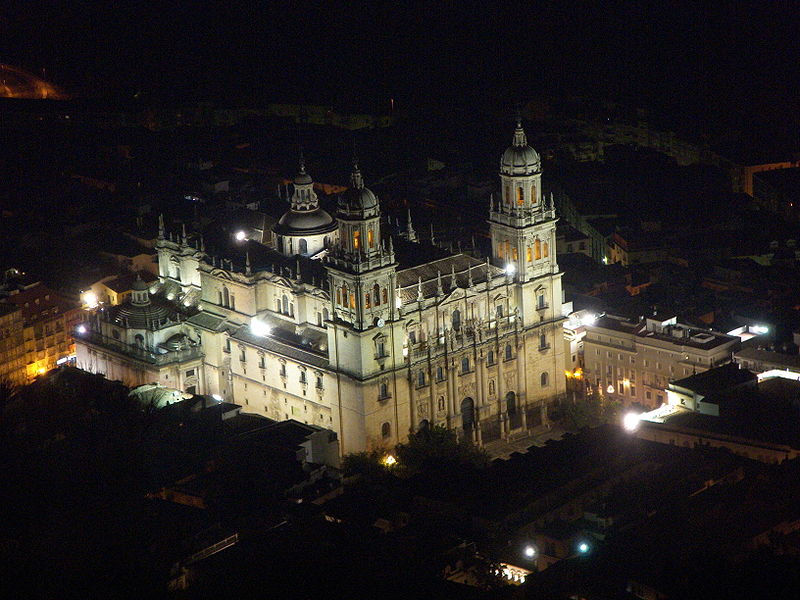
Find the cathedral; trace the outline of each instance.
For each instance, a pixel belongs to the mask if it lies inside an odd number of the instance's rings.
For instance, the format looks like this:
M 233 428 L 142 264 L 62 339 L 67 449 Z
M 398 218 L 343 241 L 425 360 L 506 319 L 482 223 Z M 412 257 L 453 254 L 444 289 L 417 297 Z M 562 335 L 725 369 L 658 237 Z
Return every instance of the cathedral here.
M 542 193 L 540 156 L 527 142 L 522 125 L 518 121 L 512 144 L 500 158 L 500 192 L 488 211 L 492 253 L 483 260 L 418 241 L 411 226 L 395 239 L 388 234 L 378 198 L 366 185 L 358 164 L 354 160 L 348 189 L 339 196 L 335 216 L 322 208 L 302 158 L 292 187 L 291 206 L 273 227 L 270 239 L 253 229 L 228 232 L 215 242 L 197 233 L 167 232 L 161 220 L 157 244 L 160 280 L 152 287 L 138 281 L 131 301 L 98 312 L 77 334 L 78 366 L 133 385 L 156 382 L 193 393 L 213 395 L 275 420 L 293 419 L 337 431 L 342 453 L 394 446 L 416 430 L 441 424 L 477 444 L 524 433 L 548 424 L 548 406 L 564 394 L 563 297 L 555 250 L 556 214 Z

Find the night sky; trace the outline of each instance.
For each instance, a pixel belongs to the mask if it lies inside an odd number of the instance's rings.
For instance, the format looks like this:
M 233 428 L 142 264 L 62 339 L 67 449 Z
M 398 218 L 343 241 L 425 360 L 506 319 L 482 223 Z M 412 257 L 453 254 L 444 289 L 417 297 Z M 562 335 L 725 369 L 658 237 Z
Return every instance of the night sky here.
M 46 67 L 48 77 L 78 95 L 128 97 L 138 92 L 155 100 L 203 99 L 250 104 L 277 99 L 376 107 L 394 98 L 400 108 L 492 107 L 496 110 L 533 96 L 578 94 L 619 99 L 672 114 L 719 120 L 737 127 L 755 115 L 794 121 L 798 108 L 800 13 L 791 2 L 722 3 L 633 3 L 531 2 L 520 8 L 517 3 L 402 2 L 398 3 L 286 3 L 282 2 L 220 3 L 102 3 L 76 2 L 8 3 L 0 14 L 0 62 L 21 65 L 38 73 Z

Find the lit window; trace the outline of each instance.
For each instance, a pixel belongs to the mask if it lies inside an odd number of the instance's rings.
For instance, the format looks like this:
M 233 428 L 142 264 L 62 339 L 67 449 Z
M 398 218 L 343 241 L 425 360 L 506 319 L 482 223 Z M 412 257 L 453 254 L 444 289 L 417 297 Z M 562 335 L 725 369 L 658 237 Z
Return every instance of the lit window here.
M 543 255 L 545 258 L 549 256 L 549 247 L 547 242 L 544 242 L 543 245 L 542 251 Z
M 387 303 L 388 301 L 388 293 L 386 288 L 383 288 L 382 291 L 382 301 L 383 303 Z
M 524 203 L 524 194 L 523 189 L 524 188 L 521 187 L 517 188 L 517 204 L 519 205 L 523 205 Z
M 376 282 L 373 287 L 373 292 L 374 302 L 376 306 L 380 304 L 380 287 Z
M 529 247 L 528 246 L 526 250 L 527 258 L 527 262 L 532 262 L 533 257 L 532 256 L 532 249 Z
M 353 236 L 353 245 L 354 249 L 358 250 L 360 246 L 360 231 L 354 231 Z
M 536 189 L 535 184 L 531 184 L 530 190 L 531 204 L 536 204 L 537 202 Z
M 374 247 L 374 237 L 373 230 L 374 229 L 370 228 L 367 233 L 368 235 L 368 244 L 370 248 Z
M 541 251 L 541 243 L 539 239 L 534 240 L 534 259 L 537 260 L 541 259 L 542 256 Z
M 350 293 L 350 307 L 351 309 L 355 309 L 356 307 L 355 293 Z
M 371 306 L 371 295 L 368 291 L 365 295 L 365 306 L 366 308 L 370 308 Z

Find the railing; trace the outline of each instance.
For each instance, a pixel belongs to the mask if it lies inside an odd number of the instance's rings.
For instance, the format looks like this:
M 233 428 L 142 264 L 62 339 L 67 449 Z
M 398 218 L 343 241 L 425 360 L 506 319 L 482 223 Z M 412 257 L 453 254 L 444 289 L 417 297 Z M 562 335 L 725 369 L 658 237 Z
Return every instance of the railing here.
M 82 341 L 105 350 L 115 352 L 150 364 L 163 365 L 199 358 L 204 355 L 200 347 L 196 346 L 181 350 L 171 351 L 165 354 L 158 354 L 147 348 L 143 348 L 114 339 L 94 331 L 89 331 L 85 333 L 76 335 L 77 341 Z

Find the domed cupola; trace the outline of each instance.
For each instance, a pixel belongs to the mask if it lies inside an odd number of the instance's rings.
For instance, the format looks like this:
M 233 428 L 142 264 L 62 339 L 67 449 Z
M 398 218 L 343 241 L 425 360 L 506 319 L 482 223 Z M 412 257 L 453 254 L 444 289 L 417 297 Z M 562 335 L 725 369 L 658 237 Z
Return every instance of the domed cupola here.
M 137 278 L 133 283 L 131 287 L 131 304 L 135 306 L 146 306 L 150 305 L 150 300 L 148 292 L 148 284 L 142 280 L 141 276 L 137 274 Z
M 290 210 L 283 215 L 273 229 L 277 237 L 278 250 L 287 255 L 299 254 L 304 255 L 313 255 L 326 245 L 326 236 L 337 229 L 337 224 L 330 214 L 319 206 L 319 200 L 313 188 L 313 181 L 311 177 L 306 171 L 305 162 L 301 153 L 300 162 L 300 169 L 293 182 L 293 191 Z
M 541 171 L 541 160 L 539 155 L 532 147 L 528 145 L 526 137 L 521 121 L 518 119 L 514 135 L 513 144 L 502 154 L 500 169 L 501 173 L 512 176 L 533 174 Z
M 362 175 L 357 161 L 354 157 L 352 171 L 350 177 L 350 187 L 340 196 L 338 204 L 338 210 L 340 218 L 349 219 L 361 219 L 379 215 L 379 205 L 377 197 L 369 188 L 365 187 Z

